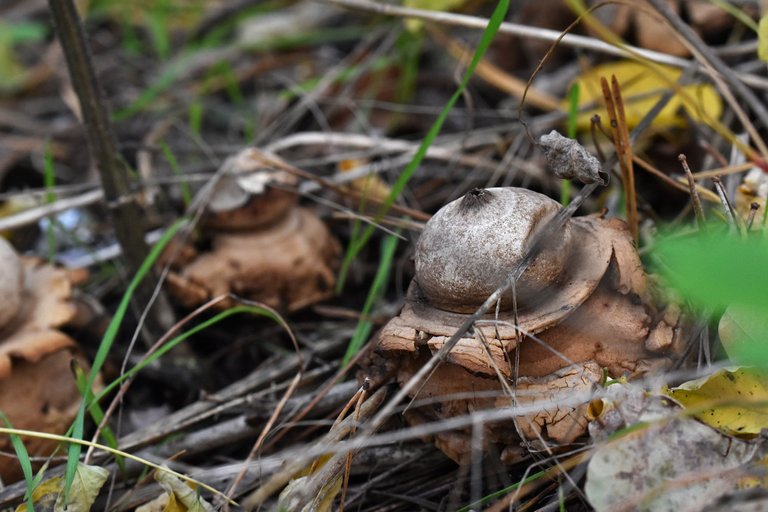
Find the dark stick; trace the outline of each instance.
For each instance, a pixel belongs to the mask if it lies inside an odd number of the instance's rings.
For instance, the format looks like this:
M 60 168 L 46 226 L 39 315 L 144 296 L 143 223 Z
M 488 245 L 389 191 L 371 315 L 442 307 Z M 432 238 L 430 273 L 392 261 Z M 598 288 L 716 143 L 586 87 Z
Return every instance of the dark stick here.
M 63 50 L 74 89 L 78 97 L 90 150 L 99 170 L 107 207 L 114 225 L 116 237 L 121 247 L 129 272 L 135 274 L 149 252 L 144 240 L 143 215 L 128 181 L 129 168 L 120 156 L 99 85 L 93 68 L 82 25 L 72 0 L 49 0 L 48 2 L 56 31 Z M 165 330 L 164 326 L 171 324 L 172 317 L 165 318 L 171 311 L 166 299 L 157 301 L 159 307 L 152 308 L 154 314 L 147 317 L 147 328 L 149 336 L 157 336 Z M 138 288 L 132 304 L 139 312 L 152 302 L 154 287 L 152 280 L 145 280 Z M 159 295 L 158 299 L 165 298 Z

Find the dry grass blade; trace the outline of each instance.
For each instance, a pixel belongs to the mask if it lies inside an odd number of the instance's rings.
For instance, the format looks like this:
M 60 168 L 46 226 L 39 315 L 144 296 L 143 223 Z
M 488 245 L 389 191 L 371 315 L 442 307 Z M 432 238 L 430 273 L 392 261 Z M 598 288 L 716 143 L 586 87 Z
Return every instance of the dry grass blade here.
M 476 67 L 475 74 L 482 79 L 501 90 L 513 96 L 525 99 L 528 104 L 544 110 L 553 111 L 561 110 L 560 102 L 555 98 L 531 87 L 523 81 L 505 72 L 484 58 Z M 439 43 L 446 46 L 451 55 L 465 66 L 471 60 L 472 52 L 457 40 L 447 35 L 437 28 L 431 28 L 430 33 Z
M 642 169 L 648 172 L 670 186 L 685 193 L 689 193 L 690 189 L 687 183 L 687 178 L 680 178 L 676 180 L 663 173 L 663 172 L 657 169 L 647 161 L 633 153 L 632 157 L 634 162 Z M 718 196 L 711 191 L 699 185 L 695 185 L 698 192 L 702 198 L 710 202 L 716 203 L 719 202 Z M 694 180 L 696 177 L 694 174 Z
M 359 421 L 365 421 L 375 413 L 383 402 L 386 396 L 385 388 L 381 388 L 362 404 L 357 419 L 353 416 L 348 417 L 335 426 L 322 440 L 316 442 L 313 452 L 325 450 L 332 451 L 333 446 L 349 436 L 357 427 Z M 288 481 L 293 478 L 313 462 L 314 457 L 310 452 L 309 456 L 300 457 L 288 463 L 284 469 L 270 478 L 244 500 L 243 505 L 246 510 L 251 510 L 261 505 L 273 494 L 283 488 Z M 337 476 L 336 471 L 343 468 L 346 460 L 346 453 L 340 453 L 335 456 L 338 457 L 338 465 L 333 465 L 329 475 L 324 473 L 314 480 L 314 487 L 319 489 L 328 483 L 330 478 Z M 301 491 L 308 491 L 306 487 Z M 329 466 L 327 462 L 324 468 Z
M 685 172 L 688 181 L 690 194 L 697 223 L 701 228 L 705 220 L 704 213 L 700 197 L 691 171 L 688 165 L 686 156 L 681 153 L 678 158 Z
M 601 78 L 601 84 L 610 124 L 612 137 L 622 174 L 622 183 L 624 194 L 627 222 L 634 239 L 637 241 L 639 231 L 638 224 L 637 203 L 632 162 L 632 152 L 628 129 L 619 85 L 615 75 L 612 75 L 610 88 L 605 78 Z

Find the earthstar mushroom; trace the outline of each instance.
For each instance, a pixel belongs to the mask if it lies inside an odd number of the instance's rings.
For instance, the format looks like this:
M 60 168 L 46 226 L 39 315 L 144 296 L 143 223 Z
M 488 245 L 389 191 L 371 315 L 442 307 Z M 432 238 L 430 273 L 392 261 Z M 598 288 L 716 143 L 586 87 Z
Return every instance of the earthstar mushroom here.
M 82 279 L 85 274 L 65 271 L 33 257 L 20 257 L 4 239 L 0 238 L 0 292 L 3 298 L 0 302 L 0 408 L 16 428 L 58 434 L 64 434 L 74 418 L 80 403 L 81 396 L 75 384 L 70 365 L 75 359 L 82 368 L 88 369 L 88 363 L 73 339 L 59 329 L 75 318 L 76 308 L 71 296 L 71 287 L 75 278 Z M 0 456 L 0 477 L 6 484 L 21 478 L 21 471 L 17 460 L 11 456 Z M 29 438 L 24 440 L 28 452 L 34 456 L 47 456 L 58 443 L 38 438 Z M 0 436 L 0 453 L 14 453 L 8 437 Z
M 680 349 L 682 337 L 679 309 L 660 310 L 654 303 L 632 238 L 623 222 L 595 215 L 568 219 L 559 232 L 545 232 L 547 238 L 512 288 L 502 295 L 497 311 L 491 311 L 457 342 L 444 362 L 421 388 L 419 398 L 439 398 L 440 406 L 422 408 L 410 414 L 433 419 L 456 416 L 475 410 L 511 406 L 512 398 L 504 393 L 499 378 L 506 380 L 506 387 L 516 386 L 517 404 L 524 407 L 542 403 L 541 408 L 518 418 L 517 426 L 489 424 L 487 440 L 502 446 L 515 446 L 526 440 L 559 444 L 572 442 L 586 431 L 587 420 L 585 414 L 588 398 L 576 403 L 568 399 L 578 392 L 588 393 L 603 379 L 603 368 L 612 376 L 637 375 L 669 364 L 673 355 Z M 397 381 L 404 383 L 451 338 L 462 324 L 504 282 L 526 256 L 535 237 L 561 209 L 559 204 L 542 194 L 519 188 L 476 189 L 439 210 L 425 227 L 416 246 L 416 271 L 401 312 L 377 333 L 376 351 L 396 368 Z M 458 462 L 464 460 L 469 450 L 461 450 L 453 431 L 448 442 L 437 436 L 437 445 Z M 481 398 L 466 398 L 466 392 L 491 394 Z
M 286 311 L 293 311 L 329 297 L 335 284 L 335 270 L 341 246 L 320 219 L 310 210 L 298 206 L 298 199 L 294 190 L 297 178 L 283 171 L 264 167 L 252 150 L 245 150 L 229 160 L 224 167 L 233 171 L 223 177 L 223 186 L 215 192 L 203 222 L 205 232 L 210 236 L 211 250 L 200 250 L 190 245 L 183 246 L 182 257 L 173 262 L 173 270 L 168 277 L 168 285 L 173 296 L 185 307 L 195 307 L 212 298 L 230 293 Z M 231 301 L 222 301 L 216 305 L 221 308 L 232 306 Z

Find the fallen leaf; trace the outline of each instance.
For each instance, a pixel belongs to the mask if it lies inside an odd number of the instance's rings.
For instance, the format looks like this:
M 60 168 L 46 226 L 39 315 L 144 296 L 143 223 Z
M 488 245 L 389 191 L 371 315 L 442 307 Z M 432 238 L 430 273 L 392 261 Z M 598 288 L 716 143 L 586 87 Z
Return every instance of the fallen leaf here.
M 65 507 L 64 500 L 64 479 L 60 476 L 49 479 L 41 483 L 33 492 L 32 497 L 37 511 L 68 512 L 89 512 L 103 485 L 109 476 L 109 471 L 100 467 L 78 463 L 73 483 L 68 495 L 68 500 Z M 17 507 L 16 512 L 26 512 L 27 508 L 26 504 L 22 504 Z
M 163 512 L 214 512 L 213 507 L 199 495 L 199 493 L 186 482 L 166 471 L 159 470 L 155 472 L 155 479 L 167 493 L 168 497 L 166 504 L 162 509 Z M 146 512 L 154 509 L 139 507 L 136 512 L 142 511 Z
M 372 173 L 353 180 L 346 186 L 352 190 L 361 194 L 366 199 L 371 198 L 379 202 L 383 202 L 390 196 L 391 188 L 378 174 Z M 343 173 L 349 173 L 367 164 L 368 162 L 356 159 L 341 160 L 337 168 Z
M 576 82 L 580 90 L 579 105 L 581 112 L 577 118 L 577 127 L 581 130 L 589 130 L 592 117 L 597 113 L 604 121 L 607 117 L 603 103 L 603 94 L 600 83 L 600 78 L 615 75 L 620 85 L 625 108 L 626 122 L 630 129 L 637 125 L 650 109 L 656 104 L 663 94 L 671 89 L 681 76 L 682 70 L 670 66 L 656 65 L 651 68 L 638 62 L 625 60 L 593 67 L 581 74 Z M 681 86 L 654 120 L 652 126 L 659 129 L 685 126 L 686 122 L 685 116 L 679 113 L 682 108 L 691 119 L 705 124 L 710 120 L 719 119 L 723 110 L 722 101 L 715 88 L 707 84 L 690 84 Z M 567 112 L 569 99 L 563 101 L 563 110 Z
M 754 368 L 745 367 L 741 368 L 722 369 L 706 377 L 690 381 L 667 391 L 669 395 L 677 400 L 687 409 L 695 411 L 694 416 L 705 423 L 725 433 L 733 435 L 756 435 L 768 425 L 768 373 Z
M 36 258 L 22 257 L 21 261 L 24 273 L 20 305 L 13 319 L 0 329 L 0 408 L 16 428 L 59 434 L 64 434 L 74 418 L 81 398 L 73 380 L 70 364 L 75 358 L 82 367 L 88 367 L 88 362 L 79 352 L 74 341 L 58 328 L 72 319 L 76 311 L 71 299 L 71 276 L 62 269 L 54 267 Z M 23 477 L 18 463 L 14 458 L 4 457 L 0 459 L 0 476 L 7 484 Z M 50 454 L 58 443 L 40 438 L 27 438 L 24 442 L 30 455 L 43 456 Z M 0 435 L 0 451 L 10 449 L 10 437 Z
M 608 385 L 602 413 L 590 426 L 590 431 L 597 440 L 611 439 L 598 447 L 588 465 L 585 491 L 590 504 L 598 511 L 632 511 L 677 512 L 698 511 L 722 496 L 755 483 L 755 475 L 759 475 L 764 441 L 752 442 L 728 436 L 696 420 L 680 414 L 680 408 L 664 397 L 651 395 L 636 386 L 625 384 Z

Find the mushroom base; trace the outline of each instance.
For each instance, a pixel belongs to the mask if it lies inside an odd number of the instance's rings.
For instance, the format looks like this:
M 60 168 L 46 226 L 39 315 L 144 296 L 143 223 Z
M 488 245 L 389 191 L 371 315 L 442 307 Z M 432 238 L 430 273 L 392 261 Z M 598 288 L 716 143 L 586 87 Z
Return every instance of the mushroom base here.
M 420 389 L 415 405 L 404 415 L 409 424 L 415 426 L 447 419 L 460 420 L 466 417 L 466 425 L 437 433 L 431 439 L 439 449 L 459 464 L 469 463 L 472 457 L 473 419 L 482 424 L 482 451 L 487 454 L 492 448 L 501 455 L 502 463 L 515 463 L 531 451 L 561 449 L 575 442 L 587 429 L 587 409 L 592 392 L 598 387 L 602 374 L 599 365 L 590 361 L 583 365 L 561 370 L 542 378 L 520 377 L 514 387 L 505 379 L 504 383 L 495 378 L 474 374 L 459 365 L 449 363 L 441 365 Z M 404 355 L 400 358 L 396 378 L 401 385 L 408 381 L 431 356 L 425 349 L 416 355 Z
M 334 271 L 340 251 L 339 244 L 319 218 L 306 209 L 296 208 L 278 224 L 269 228 L 252 231 L 226 232 L 215 234 L 212 240 L 213 251 L 199 254 L 190 247 L 189 261 L 180 269 L 169 274 L 167 282 L 171 293 L 185 307 L 195 307 L 215 297 L 231 293 L 251 300 L 255 300 L 284 311 L 294 311 L 330 297 L 335 283 Z M 221 308 L 232 307 L 231 301 L 222 301 L 216 305 Z

